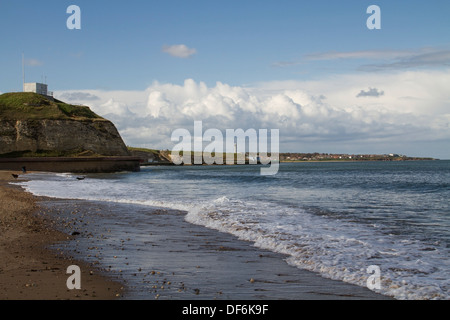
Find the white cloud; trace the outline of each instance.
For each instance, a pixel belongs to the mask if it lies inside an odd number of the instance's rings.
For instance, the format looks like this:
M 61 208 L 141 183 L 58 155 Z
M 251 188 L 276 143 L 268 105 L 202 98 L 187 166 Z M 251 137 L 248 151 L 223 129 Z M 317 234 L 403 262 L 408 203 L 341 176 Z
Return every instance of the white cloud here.
M 177 44 L 179 45 L 174 45 L 166 46 L 168 45 L 163 46 L 162 51 L 174 57 L 181 58 L 187 58 L 193 55 L 197 52 L 195 48 L 190 48 L 183 44 Z
M 227 129 L 279 129 L 281 151 L 293 151 L 406 153 L 412 155 L 420 155 L 431 150 L 419 150 L 421 141 L 426 148 L 432 148 L 433 143 L 440 144 L 450 140 L 449 115 L 450 93 L 447 89 L 450 82 L 450 69 L 440 71 L 404 72 L 393 74 L 354 74 L 329 77 L 318 81 L 288 81 L 260 83 L 249 87 L 232 86 L 219 82 L 210 88 L 204 83 L 188 79 L 181 85 L 155 82 L 144 91 L 109 91 L 87 90 L 85 97 L 98 96 L 99 100 L 85 101 L 95 112 L 113 121 L 127 144 L 135 146 L 170 149 L 174 146 L 169 137 L 175 129 L 184 128 L 192 131 L 194 121 L 203 120 L 203 129 L 216 128 L 223 132 Z M 389 88 L 389 92 L 374 99 L 363 99 L 356 97 L 361 88 Z M 56 95 L 65 95 L 59 91 Z

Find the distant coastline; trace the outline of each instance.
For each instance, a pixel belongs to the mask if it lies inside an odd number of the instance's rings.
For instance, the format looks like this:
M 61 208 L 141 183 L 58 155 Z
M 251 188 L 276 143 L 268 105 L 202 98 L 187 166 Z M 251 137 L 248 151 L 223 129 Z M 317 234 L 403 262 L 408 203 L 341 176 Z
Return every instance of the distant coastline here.
M 278 158 L 280 163 L 327 162 L 350 162 L 373 161 L 413 161 L 440 160 L 430 157 L 414 157 L 396 154 L 340 154 L 318 153 L 290 153 L 280 153 Z M 141 165 L 173 165 L 171 151 L 167 150 L 160 150 L 128 147 L 131 154 L 136 157 L 141 158 Z M 249 153 L 245 153 L 245 164 L 250 164 L 250 157 Z M 227 164 L 226 159 L 230 154 L 223 153 L 223 164 Z M 236 161 L 238 158 L 238 154 L 234 153 L 232 156 Z M 194 163 L 194 154 L 192 151 L 192 161 L 190 162 Z
M 363 161 L 411 161 L 436 160 L 440 160 L 430 157 L 414 157 L 398 154 L 340 154 L 318 153 L 280 153 L 280 162 L 339 162 L 346 161 L 350 162 Z

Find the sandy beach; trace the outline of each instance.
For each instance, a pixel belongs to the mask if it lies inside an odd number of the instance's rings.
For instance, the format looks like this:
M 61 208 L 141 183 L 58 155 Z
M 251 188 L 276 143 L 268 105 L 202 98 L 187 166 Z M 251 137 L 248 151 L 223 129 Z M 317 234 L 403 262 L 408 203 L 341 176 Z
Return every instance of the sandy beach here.
M 20 188 L 7 184 L 14 179 L 11 174 L 19 172 L 0 171 L 0 289 L 0 300 L 50 300 L 69 299 L 73 300 L 110 299 L 115 299 L 121 296 L 123 292 L 123 285 L 101 274 L 100 270 L 82 261 L 76 261 L 69 256 L 60 254 L 57 250 L 48 250 L 49 245 L 69 240 L 70 236 L 64 233 L 56 231 L 51 225 L 51 221 L 39 214 L 43 208 L 39 206 L 39 199 L 25 192 Z M 82 288 L 78 290 L 71 290 L 67 288 L 66 282 L 70 274 L 65 274 L 69 265 L 76 265 L 80 266 Z
M 284 261 L 283 255 L 254 247 L 250 242 L 239 240 L 234 236 L 189 223 L 185 221 L 183 212 L 137 205 L 34 197 L 16 186 L 6 185 L 12 179 L 11 172 L 1 172 L 0 196 L 2 203 L 1 210 L 0 263 L 0 299 L 70 299 L 189 300 L 368 300 L 390 299 L 366 288 L 324 278 L 317 274 L 291 266 Z M 117 222 L 116 215 L 134 214 L 151 219 L 151 224 L 145 224 L 145 239 L 134 232 L 139 225 L 132 226 Z M 66 268 L 74 264 L 81 267 L 82 290 L 68 290 L 66 286 Z

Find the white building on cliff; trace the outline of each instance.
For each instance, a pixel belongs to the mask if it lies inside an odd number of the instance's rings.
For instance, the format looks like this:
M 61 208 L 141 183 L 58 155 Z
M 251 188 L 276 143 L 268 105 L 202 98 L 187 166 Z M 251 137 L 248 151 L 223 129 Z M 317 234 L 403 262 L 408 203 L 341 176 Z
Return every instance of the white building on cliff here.
M 23 92 L 32 92 L 46 96 L 52 97 L 54 92 L 48 91 L 48 86 L 47 84 L 37 83 L 23 83 Z

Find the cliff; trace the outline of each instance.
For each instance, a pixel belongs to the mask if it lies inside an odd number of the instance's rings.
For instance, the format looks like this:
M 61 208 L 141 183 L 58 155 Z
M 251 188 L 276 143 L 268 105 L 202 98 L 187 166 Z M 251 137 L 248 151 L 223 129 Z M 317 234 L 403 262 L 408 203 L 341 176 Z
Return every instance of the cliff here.
M 87 107 L 67 104 L 56 99 L 52 101 L 41 95 L 33 93 L 5 93 L 0 96 L 0 157 L 50 157 L 99 156 L 130 156 L 127 148 L 113 123 L 97 115 Z

